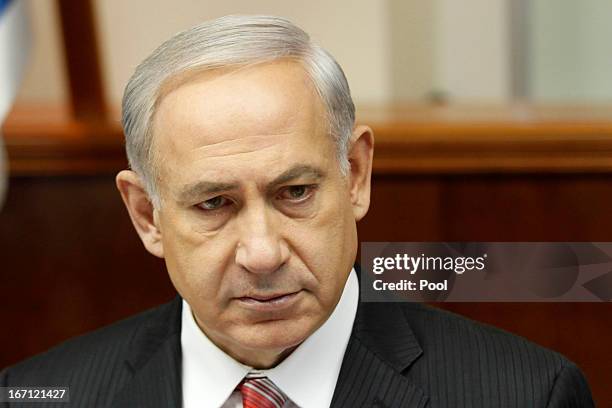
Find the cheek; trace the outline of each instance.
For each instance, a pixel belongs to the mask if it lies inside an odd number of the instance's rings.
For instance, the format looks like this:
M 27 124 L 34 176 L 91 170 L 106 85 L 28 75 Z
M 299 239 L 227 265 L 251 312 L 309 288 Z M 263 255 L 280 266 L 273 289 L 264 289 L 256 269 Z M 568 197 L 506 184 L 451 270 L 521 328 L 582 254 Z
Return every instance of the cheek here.
M 323 200 L 321 208 L 321 214 L 316 223 L 316 228 L 319 232 L 319 235 L 324 236 L 328 246 L 326 252 L 344 253 L 346 248 L 354 244 L 351 239 L 355 232 L 355 222 L 352 213 L 352 208 L 350 204 L 350 198 L 348 190 L 338 187 L 329 194 L 327 199 Z
M 164 257 L 171 280 L 181 295 L 189 301 L 197 298 L 199 302 L 206 300 L 214 300 L 223 282 L 224 272 L 232 260 L 229 240 L 221 239 L 215 235 L 208 235 L 196 230 L 185 216 L 179 216 L 174 213 L 167 217 L 160 218 L 162 230 L 162 239 L 164 247 Z
M 291 245 L 297 256 L 316 279 L 318 290 L 317 297 L 324 303 L 334 302 L 344 286 L 345 279 L 353 264 L 356 254 L 357 243 L 356 238 L 356 228 L 349 200 L 343 195 L 343 191 L 338 191 L 334 194 L 330 194 L 322 201 L 316 216 L 306 222 L 293 222 L 288 234 L 291 238 Z

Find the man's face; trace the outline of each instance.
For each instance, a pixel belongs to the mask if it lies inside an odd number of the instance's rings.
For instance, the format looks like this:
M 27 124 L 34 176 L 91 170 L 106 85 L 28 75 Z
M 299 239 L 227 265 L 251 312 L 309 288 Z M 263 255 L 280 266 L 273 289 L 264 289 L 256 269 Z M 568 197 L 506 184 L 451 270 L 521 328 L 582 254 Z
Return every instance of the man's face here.
M 191 306 L 199 326 L 214 342 L 235 358 L 249 360 L 254 353 L 281 353 L 299 344 L 328 318 L 338 301 L 355 257 L 357 244 L 355 215 L 351 201 L 351 178 L 342 176 L 337 162 L 335 146 L 328 133 L 324 107 L 300 64 L 287 61 L 278 61 L 237 70 L 204 73 L 194 77 L 167 93 L 159 104 L 153 125 L 161 207 L 155 214 L 168 270 L 174 285 Z

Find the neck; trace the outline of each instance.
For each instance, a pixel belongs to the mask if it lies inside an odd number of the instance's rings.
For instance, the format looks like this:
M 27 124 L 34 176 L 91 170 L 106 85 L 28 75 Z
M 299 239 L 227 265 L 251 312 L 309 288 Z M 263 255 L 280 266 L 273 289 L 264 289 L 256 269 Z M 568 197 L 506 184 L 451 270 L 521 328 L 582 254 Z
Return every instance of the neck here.
M 295 350 L 296 346 L 279 352 L 256 350 L 258 351 L 234 351 L 223 349 L 224 352 L 240 363 L 260 370 L 270 369 L 278 365 Z

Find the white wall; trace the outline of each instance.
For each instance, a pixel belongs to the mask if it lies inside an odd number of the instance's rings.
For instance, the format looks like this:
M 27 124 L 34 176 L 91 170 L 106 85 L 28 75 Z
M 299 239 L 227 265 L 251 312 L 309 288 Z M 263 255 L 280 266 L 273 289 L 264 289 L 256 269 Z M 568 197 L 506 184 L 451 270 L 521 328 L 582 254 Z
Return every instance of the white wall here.
M 30 21 L 32 33 L 32 46 L 28 64 L 19 93 L 17 97 L 17 102 L 24 101 L 31 103 L 52 103 L 63 101 L 67 94 L 66 89 L 65 67 L 63 55 L 63 51 L 60 46 L 60 40 L 61 36 L 58 19 L 54 2 L 46 0 L 27 0 L 26 3 L 30 17 Z
M 435 26 L 437 8 L 435 0 L 389 0 L 390 22 L 391 76 L 390 80 L 392 84 L 391 93 L 388 98 L 395 101 L 414 100 L 420 100 L 430 94 L 433 89 L 436 75 L 434 68 L 436 40 Z
M 178 1 L 156 0 L 96 0 L 104 60 L 104 71 L 109 87 L 112 100 L 119 101 L 125 85 L 136 65 L 158 45 L 174 33 L 206 20 L 228 14 L 272 14 L 287 17 L 306 30 L 321 45 L 332 53 L 344 69 L 356 100 L 364 102 L 381 102 L 387 100 L 391 90 L 387 7 L 384 1 L 362 0 L 320 0 L 298 1 L 271 0 L 197 1 L 182 0 Z
M 608 0 L 534 0 L 532 12 L 532 26 L 531 71 L 530 80 L 533 98 L 541 101 L 560 100 L 586 101 L 591 100 L 612 100 L 612 2 Z
M 436 0 L 435 36 L 435 54 L 433 66 L 435 71 L 434 87 L 449 94 L 451 100 L 462 101 L 502 102 L 508 100 L 510 93 L 510 77 L 508 56 L 509 52 L 509 42 L 508 11 L 506 0 Z
M 345 70 L 356 102 L 362 104 L 412 100 L 421 100 L 433 90 L 447 91 L 454 102 L 481 101 L 503 102 L 508 99 L 509 89 L 507 25 L 506 0 L 313 0 L 306 2 L 279 0 L 236 0 L 216 1 L 176 0 L 95 0 L 95 7 L 105 83 L 110 101 L 115 104 L 119 103 L 125 84 L 136 65 L 158 45 L 172 34 L 205 20 L 231 13 L 261 13 L 281 15 L 291 19 L 307 31 L 336 57 Z M 35 45 L 31 64 L 19 99 L 30 101 L 61 102 L 66 98 L 66 84 L 58 21 L 55 2 L 46 0 L 28 0 L 34 22 Z

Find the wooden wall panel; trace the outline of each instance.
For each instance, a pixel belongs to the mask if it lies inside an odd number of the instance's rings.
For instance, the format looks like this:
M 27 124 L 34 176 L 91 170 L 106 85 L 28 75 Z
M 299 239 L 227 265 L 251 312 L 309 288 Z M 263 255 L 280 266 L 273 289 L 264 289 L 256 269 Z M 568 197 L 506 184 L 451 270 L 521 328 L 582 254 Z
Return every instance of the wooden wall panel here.
M 85 122 L 100 122 L 105 120 L 107 106 L 105 99 L 94 12 L 94 6 L 91 0 L 57 0 L 56 5 L 60 15 L 65 62 L 67 73 L 71 106 L 71 112 L 74 119 Z
M 526 174 L 507 177 L 495 175 L 446 177 L 444 183 L 444 235 L 446 240 L 467 241 L 513 241 L 517 240 L 530 241 L 612 241 L 612 174 L 573 175 L 569 174 L 561 177 L 557 175 Z
M 443 186 L 438 177 L 415 177 L 394 175 L 374 176 L 371 198 L 370 210 L 363 220 L 358 224 L 360 240 L 368 241 L 437 241 L 442 237 L 443 227 L 440 217 Z
M 99 177 L 25 178 L 12 178 L 7 202 L 0 213 L 0 244 L 2 305 L 0 315 L 6 325 L 0 340 L 0 366 L 4 366 L 44 349 L 64 339 L 101 326 L 173 297 L 173 290 L 166 276 L 163 262 L 146 253 L 131 225 L 129 218 L 115 189 L 112 175 Z

